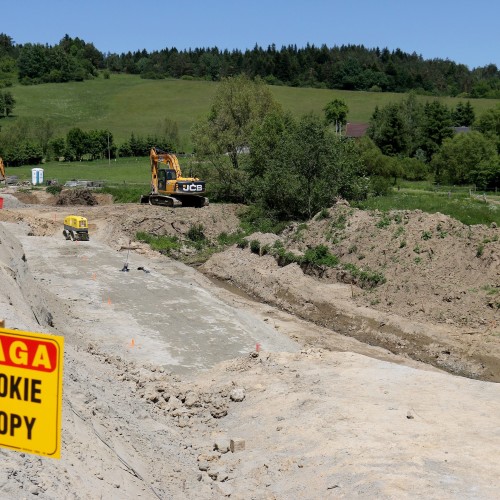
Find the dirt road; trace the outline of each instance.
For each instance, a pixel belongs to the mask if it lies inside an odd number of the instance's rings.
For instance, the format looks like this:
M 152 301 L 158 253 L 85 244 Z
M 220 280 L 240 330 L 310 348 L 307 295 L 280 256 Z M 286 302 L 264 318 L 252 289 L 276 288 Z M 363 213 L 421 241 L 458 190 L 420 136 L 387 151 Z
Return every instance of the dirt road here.
M 9 327 L 62 334 L 66 338 L 62 459 L 57 461 L 0 449 L 0 498 L 8 498 L 168 498 L 377 498 L 497 498 L 500 469 L 500 385 L 456 376 L 367 344 L 301 319 L 268 303 L 260 303 L 215 285 L 199 272 L 155 253 L 136 243 L 128 258 L 130 272 L 122 272 L 131 235 L 152 208 L 151 218 L 158 227 L 160 215 L 154 207 L 94 207 L 83 209 L 93 226 L 90 244 L 65 241 L 60 233 L 62 216 L 69 210 L 40 205 L 11 207 L 0 213 L 0 310 Z M 223 214 L 221 206 L 183 213 L 184 221 L 168 220 L 169 230 L 182 229 L 191 217 L 202 217 L 209 233 L 209 220 L 228 225 L 233 212 Z M 228 259 L 227 271 L 238 277 L 238 256 L 248 263 L 243 253 Z M 230 440 L 245 445 L 243 450 L 228 451 Z M 292 284 L 297 275 L 289 275 L 288 290 Z M 256 354 L 255 343 L 263 348 Z

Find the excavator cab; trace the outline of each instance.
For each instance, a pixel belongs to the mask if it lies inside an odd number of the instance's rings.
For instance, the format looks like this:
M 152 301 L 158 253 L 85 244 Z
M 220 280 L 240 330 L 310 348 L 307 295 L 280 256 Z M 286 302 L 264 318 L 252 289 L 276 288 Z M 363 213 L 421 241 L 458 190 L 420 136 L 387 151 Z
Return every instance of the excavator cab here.
M 167 191 L 167 189 L 168 181 L 172 181 L 177 179 L 177 175 L 175 170 L 171 169 L 159 169 L 158 172 L 158 190 L 161 191 Z

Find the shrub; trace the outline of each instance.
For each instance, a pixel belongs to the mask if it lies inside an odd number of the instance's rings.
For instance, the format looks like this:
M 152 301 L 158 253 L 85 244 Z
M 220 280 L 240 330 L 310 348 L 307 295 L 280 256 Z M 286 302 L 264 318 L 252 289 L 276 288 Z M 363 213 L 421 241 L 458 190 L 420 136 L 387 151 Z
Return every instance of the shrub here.
M 204 228 L 203 224 L 195 224 L 191 225 L 187 233 L 187 238 L 194 242 L 200 242 L 206 239 L 206 237 L 204 233 Z
M 326 208 L 322 208 L 317 217 L 318 222 L 319 221 L 321 220 L 330 218 L 330 214 L 328 209 Z
M 260 254 L 260 243 L 259 241 L 254 239 L 250 241 L 250 249 L 252 253 Z
M 307 250 L 302 258 L 302 262 L 306 264 L 312 264 L 322 266 L 334 267 L 339 264 L 339 260 L 337 256 L 333 255 L 325 245 L 319 245 L 315 247 Z
M 62 189 L 62 186 L 55 185 L 51 185 L 46 187 L 46 192 L 47 192 L 53 195 L 57 195 L 61 193 Z
M 376 227 L 379 228 L 383 228 L 387 227 L 391 224 L 391 220 L 386 213 L 376 224 Z

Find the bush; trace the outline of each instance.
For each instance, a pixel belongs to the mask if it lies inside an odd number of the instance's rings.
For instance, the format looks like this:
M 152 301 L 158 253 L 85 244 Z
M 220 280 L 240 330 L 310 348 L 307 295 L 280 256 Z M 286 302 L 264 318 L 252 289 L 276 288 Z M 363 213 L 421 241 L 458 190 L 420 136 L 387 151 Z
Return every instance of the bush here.
M 55 185 L 51 185 L 46 187 L 46 192 L 47 192 L 53 195 L 57 195 L 61 193 L 62 189 L 62 186 Z
M 259 241 L 254 239 L 250 241 L 250 249 L 252 253 L 260 254 L 260 243 Z
M 200 242 L 206 239 L 206 237 L 204 233 L 204 226 L 201 224 L 195 224 L 191 225 L 187 233 L 187 238 L 194 242 Z
M 371 178 L 370 189 L 372 196 L 386 196 L 389 192 L 391 188 L 389 179 L 382 177 L 376 177 Z
M 333 255 L 325 245 L 319 245 L 315 247 L 307 250 L 302 258 L 302 262 L 306 264 L 312 264 L 322 266 L 334 267 L 339 264 L 339 260 L 337 256 Z

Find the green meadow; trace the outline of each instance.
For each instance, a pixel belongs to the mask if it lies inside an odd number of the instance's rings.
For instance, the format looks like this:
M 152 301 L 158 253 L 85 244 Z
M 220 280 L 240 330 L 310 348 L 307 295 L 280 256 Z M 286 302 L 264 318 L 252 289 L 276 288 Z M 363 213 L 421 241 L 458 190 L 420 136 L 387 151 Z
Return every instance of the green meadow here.
M 15 116 L 0 120 L 0 127 L 9 127 L 19 118 L 39 117 L 52 118 L 58 125 L 57 136 L 64 136 L 71 127 L 79 127 L 85 130 L 110 129 L 118 146 L 132 134 L 144 136 L 154 134 L 165 117 L 177 122 L 184 151 L 191 151 L 190 130 L 193 124 L 208 112 L 218 84 L 213 82 L 189 80 L 145 80 L 133 75 L 111 75 L 110 80 L 100 77 L 90 81 L 30 86 L 15 85 L 10 90 L 16 99 Z M 420 183 L 400 183 L 400 191 L 395 190 L 389 196 L 370 199 L 359 204 L 360 208 L 381 210 L 418 208 L 430 212 L 438 211 L 452 216 L 468 224 L 500 222 L 499 197 L 490 192 L 488 203 L 468 196 L 468 187 L 461 192 L 455 188 L 450 197 L 445 186 L 439 193 L 429 181 Z M 116 201 L 136 201 L 149 190 L 150 171 L 149 158 L 117 158 L 119 159 L 77 162 L 51 162 L 43 164 L 45 180 L 56 179 L 61 184 L 74 179 L 86 179 L 105 182 L 107 191 L 112 193 Z M 376 106 L 381 107 L 404 98 L 405 94 L 358 92 L 277 86 L 270 86 L 271 91 L 282 107 L 297 116 L 310 112 L 322 114 L 324 106 L 333 99 L 343 99 L 349 107 L 348 122 L 368 122 Z M 477 116 L 498 104 L 500 100 L 470 99 Z M 20 180 L 31 180 L 31 166 L 9 168 L 8 175 L 18 175 Z M 179 157 L 183 172 L 195 171 L 192 157 Z M 457 98 L 439 98 L 451 108 L 461 100 Z M 421 101 L 436 99 L 428 96 L 418 96 Z
M 113 134 L 115 143 L 119 145 L 133 134 L 144 136 L 155 133 L 161 121 L 167 118 L 177 122 L 184 150 L 191 151 L 190 129 L 197 120 L 208 112 L 211 100 L 217 88 L 217 82 L 189 80 L 146 80 L 134 75 L 113 75 L 107 80 L 101 76 L 90 81 L 26 86 L 16 85 L 9 89 L 16 100 L 13 118 L 0 120 L 1 127 L 8 127 L 19 117 L 41 117 L 54 119 L 58 126 L 58 135 L 64 136 L 71 127 L 79 127 L 84 130 L 99 129 L 109 129 Z M 322 114 L 324 106 L 333 99 L 343 99 L 349 107 L 348 122 L 367 122 L 377 105 L 381 107 L 404 98 L 404 94 L 363 92 L 271 86 L 271 90 L 277 101 L 287 110 L 298 116 L 310 112 Z M 478 99 L 470 101 L 478 115 L 497 104 L 500 100 Z M 456 98 L 439 98 L 449 106 L 454 107 L 462 99 Z M 419 96 L 422 101 L 436 99 L 432 97 Z

